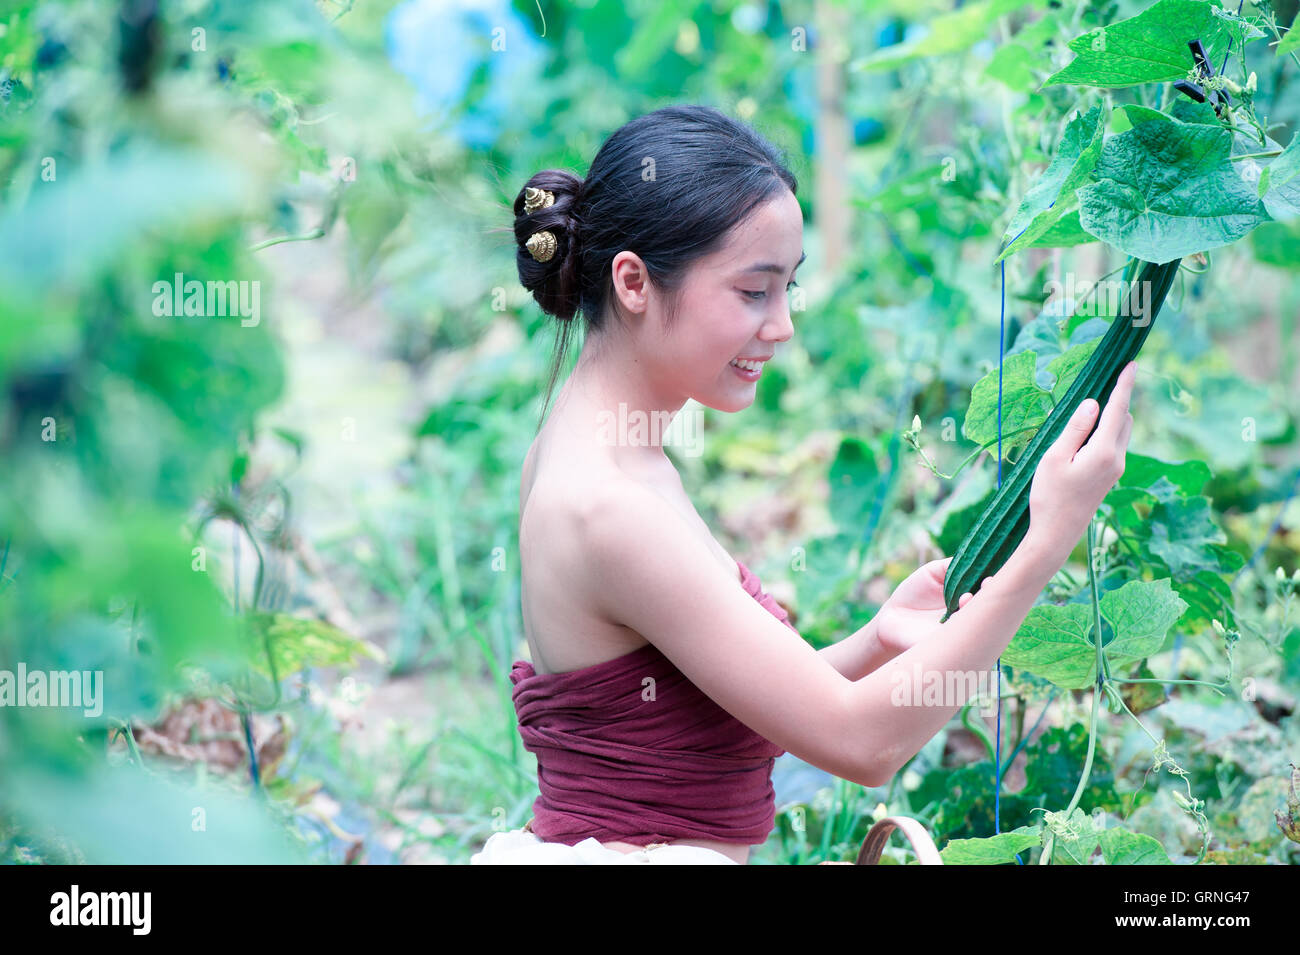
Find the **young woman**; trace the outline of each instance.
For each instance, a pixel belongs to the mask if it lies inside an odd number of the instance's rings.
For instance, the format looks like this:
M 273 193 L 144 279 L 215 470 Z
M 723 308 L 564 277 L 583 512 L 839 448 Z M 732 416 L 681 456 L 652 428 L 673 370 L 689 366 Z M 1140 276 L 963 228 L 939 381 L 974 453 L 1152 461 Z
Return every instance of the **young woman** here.
M 604 142 L 585 179 L 554 169 L 533 175 L 514 203 L 519 277 L 542 308 L 562 322 L 543 416 L 578 313 L 586 323 L 581 355 L 522 465 L 520 501 L 522 612 L 531 661 L 515 661 L 511 677 L 521 736 L 538 760 L 540 794 L 525 828 L 492 835 L 473 863 L 743 863 L 774 827 L 772 760 L 785 751 L 838 776 L 868 786 L 881 786 L 948 722 L 969 695 L 934 706 L 894 706 L 896 675 L 988 672 L 1121 473 L 1133 419 L 1127 409 L 1136 368 L 1126 367 L 1090 440 L 1098 403 L 1087 400 L 1042 460 L 1031 489 L 1031 526 L 1014 556 L 941 626 L 946 559 L 927 563 L 903 582 L 866 626 L 818 652 L 801 638 L 752 573 L 717 542 L 695 510 L 661 442 L 616 439 L 639 432 L 609 428 L 609 420 L 677 413 L 688 399 L 733 413 L 750 406 L 762 367 L 794 333 L 785 293 L 804 257 L 796 181 L 772 145 L 747 126 L 709 107 L 666 107 L 627 123 Z

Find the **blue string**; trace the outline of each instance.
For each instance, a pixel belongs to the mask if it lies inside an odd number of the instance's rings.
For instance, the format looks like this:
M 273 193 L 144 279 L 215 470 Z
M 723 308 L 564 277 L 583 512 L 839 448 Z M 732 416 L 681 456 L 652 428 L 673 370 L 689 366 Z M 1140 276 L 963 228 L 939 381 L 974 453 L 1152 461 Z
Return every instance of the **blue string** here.
M 1000 263 L 1001 285 L 1001 294 L 999 336 L 999 362 L 998 423 L 997 486 L 1000 490 L 1002 482 L 1002 416 L 1003 394 L 1003 370 L 1005 346 L 1005 259 Z M 997 676 L 996 683 L 997 708 L 995 754 L 995 835 L 1000 833 L 1000 798 L 1002 723 L 1001 682 L 1001 664 L 999 655 L 996 665 Z M 1016 862 L 1020 864 L 1019 855 Z
M 997 488 L 1000 489 L 1002 482 L 1002 465 L 1003 461 L 1002 444 L 1003 369 L 1006 345 L 1005 324 L 1005 258 L 1000 263 L 1000 287 L 999 352 L 998 366 L 999 376 L 997 431 L 998 435 Z M 994 781 L 995 791 L 995 835 L 1000 834 L 1001 749 L 1002 735 L 1001 660 L 1000 654 L 996 663 L 996 731 Z M 1015 242 L 1030 226 L 1026 225 L 1004 248 Z M 1017 865 L 1024 865 L 1018 852 L 1015 856 Z M 1055 205 L 1055 198 L 1047 209 Z

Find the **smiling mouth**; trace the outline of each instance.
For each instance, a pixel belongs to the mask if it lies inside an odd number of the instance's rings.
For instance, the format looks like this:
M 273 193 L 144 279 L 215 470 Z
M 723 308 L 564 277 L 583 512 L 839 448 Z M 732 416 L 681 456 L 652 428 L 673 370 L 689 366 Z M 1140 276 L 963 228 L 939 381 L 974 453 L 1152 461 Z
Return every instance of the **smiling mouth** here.
M 758 372 L 762 370 L 764 362 L 755 360 L 738 360 L 734 359 L 729 363 L 733 366 L 749 372 Z

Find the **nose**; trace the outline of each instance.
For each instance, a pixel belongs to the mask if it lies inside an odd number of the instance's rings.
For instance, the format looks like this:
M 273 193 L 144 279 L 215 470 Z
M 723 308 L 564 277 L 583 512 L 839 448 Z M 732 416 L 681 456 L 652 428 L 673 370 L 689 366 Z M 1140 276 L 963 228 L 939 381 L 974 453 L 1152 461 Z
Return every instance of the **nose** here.
M 780 305 L 764 324 L 760 331 L 759 336 L 763 341 L 778 342 L 788 341 L 793 336 L 793 327 L 788 303 L 785 297 L 778 297 Z

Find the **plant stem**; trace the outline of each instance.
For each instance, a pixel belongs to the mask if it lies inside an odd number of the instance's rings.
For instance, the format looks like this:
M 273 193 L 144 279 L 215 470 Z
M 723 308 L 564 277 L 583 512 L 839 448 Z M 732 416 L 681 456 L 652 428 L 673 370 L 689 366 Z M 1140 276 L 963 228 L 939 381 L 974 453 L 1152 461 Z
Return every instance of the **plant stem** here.
M 306 233 L 295 235 L 276 237 L 257 243 L 250 247 L 248 251 L 256 252 L 275 245 L 287 242 L 312 240 L 322 238 L 325 234 L 325 229 L 317 228 Z
M 1094 555 L 1096 520 L 1088 526 L 1089 580 L 1091 591 L 1094 621 L 1097 675 L 1092 697 L 1089 725 L 1089 745 L 1081 777 L 1072 798 L 1063 815 L 1067 820 L 1078 805 L 1091 773 L 1096 746 L 1099 700 L 1107 681 L 1105 663 L 1102 645 L 1102 633 L 1097 580 Z M 1049 832 L 1038 864 L 1045 865 L 1050 864 L 1053 854 L 1055 833 Z
M 1216 684 L 1205 681 L 1186 679 L 1164 679 L 1142 678 L 1134 678 L 1132 679 L 1116 679 L 1111 682 L 1118 683 L 1125 683 L 1130 684 L 1141 683 L 1179 684 L 1202 685 L 1215 689 L 1223 695 L 1226 695 L 1222 689 L 1228 684 Z
M 972 704 L 968 702 L 963 706 L 960 716 L 962 725 L 979 739 L 984 745 L 990 759 L 995 759 L 994 744 L 986 728 L 981 725 L 972 722 L 970 718 L 970 712 Z
M 129 720 L 121 719 L 114 719 L 113 722 L 125 739 L 131 760 L 139 769 L 145 769 L 144 764 L 136 743 Z

